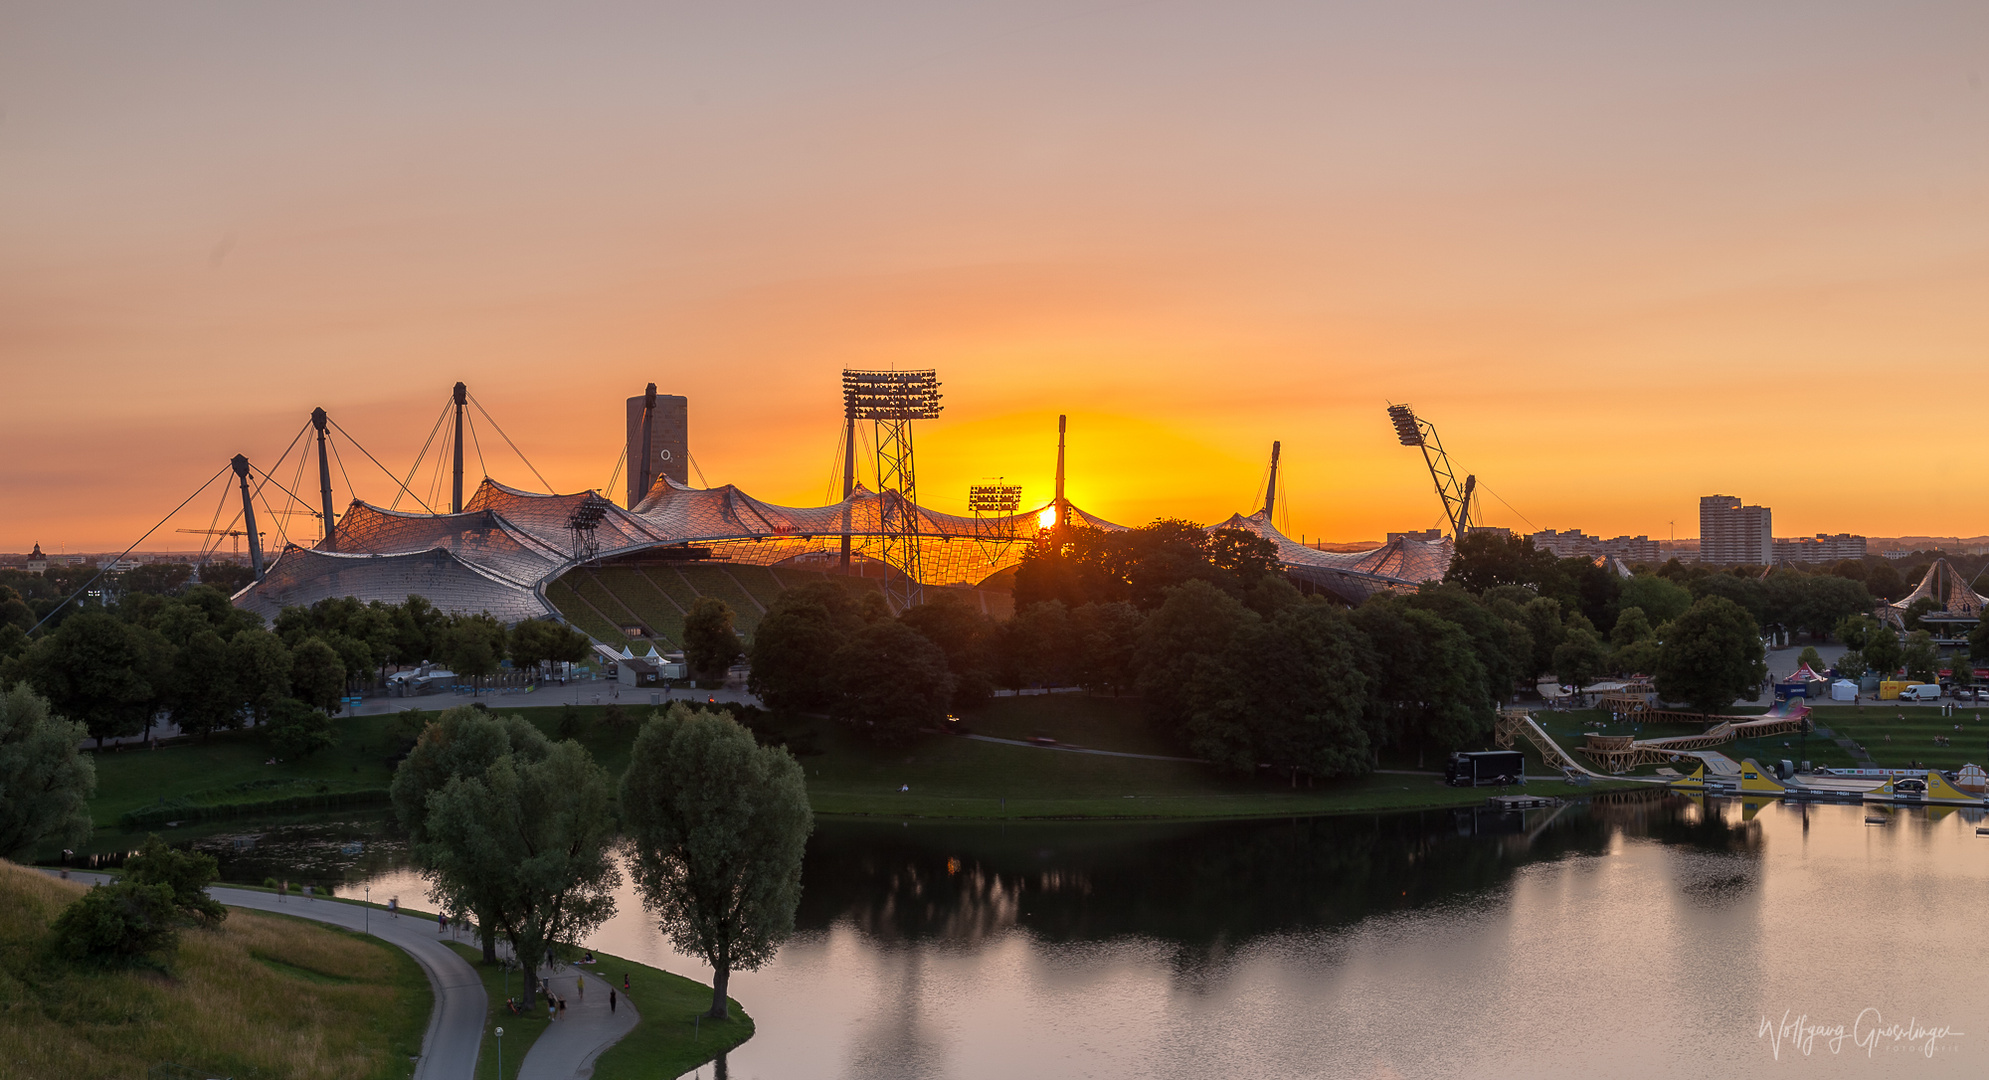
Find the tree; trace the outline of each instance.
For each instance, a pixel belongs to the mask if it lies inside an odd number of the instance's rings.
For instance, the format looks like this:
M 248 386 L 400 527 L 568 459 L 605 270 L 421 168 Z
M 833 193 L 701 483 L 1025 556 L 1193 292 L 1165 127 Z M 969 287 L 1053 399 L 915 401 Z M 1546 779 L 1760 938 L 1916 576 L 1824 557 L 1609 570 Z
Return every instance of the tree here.
M 173 719 L 183 734 L 197 734 L 204 737 L 214 730 L 237 726 L 243 706 L 243 699 L 230 660 L 228 643 L 213 629 L 199 629 L 177 650 L 172 663 L 167 700 Z
M 1610 658 L 1610 649 L 1593 629 L 1576 628 L 1569 631 L 1562 643 L 1556 647 L 1554 655 L 1554 668 L 1560 680 L 1579 689 L 1593 682 L 1605 670 Z
M 1672 623 L 1659 652 L 1655 676 L 1656 689 L 1663 699 L 1685 702 L 1703 713 L 1714 714 L 1730 706 L 1737 697 L 1755 698 L 1766 673 L 1765 654 L 1758 626 L 1751 614 L 1734 602 L 1721 596 L 1705 596 Z
M 218 878 L 218 860 L 212 855 L 174 849 L 155 834 L 151 834 L 138 853 L 129 857 L 125 865 L 125 880 L 142 885 L 162 885 L 170 890 L 173 904 L 183 918 L 191 923 L 210 928 L 217 926 L 227 918 L 226 907 L 206 893 L 207 886 Z
M 1554 575 L 1556 560 L 1552 553 L 1535 548 L 1530 538 L 1492 533 L 1470 533 L 1456 541 L 1452 562 L 1443 580 L 1456 583 L 1474 593 L 1483 593 L 1497 586 L 1524 586 L 1536 588 Z
M 1104 603 L 1087 603 L 1069 614 L 1069 627 L 1073 651 L 1079 662 L 1076 680 L 1090 690 L 1111 690 L 1115 696 L 1122 690 L 1131 688 L 1137 676 L 1137 650 L 1144 617 L 1130 603 L 1117 601 Z
M 1799 668 L 1806 667 L 1815 672 L 1820 673 L 1824 670 L 1825 665 L 1818 651 L 1812 646 L 1805 646 L 1799 654 L 1797 663 Z
M 1137 682 L 1151 719 L 1183 742 L 1191 740 L 1194 717 L 1205 709 L 1209 699 L 1233 681 L 1235 674 L 1229 665 L 1232 642 L 1261 619 L 1239 601 L 1207 582 L 1191 581 L 1171 590 L 1162 604 L 1145 620 L 1137 648 Z
M 908 740 L 923 726 L 943 724 L 953 691 L 953 681 L 940 648 L 910 627 L 894 620 L 885 620 L 865 627 L 840 650 L 837 656 L 839 694 L 831 713 L 881 743 L 899 743 Z
M 742 653 L 739 637 L 734 630 L 734 612 L 723 601 L 707 596 L 701 596 L 694 600 L 686 615 L 684 629 L 685 658 L 694 676 L 701 678 L 722 678 L 730 666 Z
M 497 671 L 507 642 L 507 635 L 502 625 L 486 611 L 477 615 L 452 615 L 437 636 L 436 646 L 441 658 L 456 675 L 469 678 L 479 686 L 483 678 Z
M 134 735 L 146 730 L 161 703 L 162 691 L 169 676 L 170 646 L 157 632 L 124 622 L 110 613 L 92 610 L 71 616 L 53 633 L 36 642 L 23 659 L 29 682 L 46 698 L 55 712 L 82 723 L 101 748 L 104 738 Z
M 1610 634 L 1610 643 L 1619 648 L 1655 637 L 1655 631 L 1643 608 L 1636 606 L 1626 606 L 1620 610 L 1617 620 Z
M 1538 597 L 1526 603 L 1523 609 L 1525 624 L 1531 638 L 1533 651 L 1525 676 L 1533 680 L 1554 669 L 1554 652 L 1566 637 L 1567 627 L 1560 601 L 1550 597 Z
M 827 707 L 836 696 L 837 652 L 866 623 L 850 591 L 835 581 L 821 581 L 783 591 L 762 619 L 752 639 L 749 687 L 771 710 L 794 711 Z
M 586 659 L 590 649 L 589 640 L 585 635 L 551 619 L 531 619 L 519 622 L 509 633 L 508 650 L 515 666 L 527 670 L 535 670 L 545 663 L 576 663 Z
M 1937 681 L 1937 674 L 1940 663 L 1940 653 L 1930 632 L 1916 629 L 1907 635 L 1901 651 L 1901 662 L 1905 668 L 1909 679 L 1919 683 L 1933 683 Z
M 996 634 L 995 624 L 983 613 L 951 593 L 939 593 L 926 603 L 907 609 L 898 620 L 915 630 L 940 649 L 954 682 L 953 704 L 962 707 L 989 697 L 993 688 L 993 641 Z
M 45 843 L 79 844 L 91 834 L 91 816 L 87 805 L 96 788 L 95 764 L 76 749 L 87 733 L 83 726 L 52 714 L 47 701 L 25 685 L 18 684 L 0 696 L 0 858 L 20 860 L 30 856 Z
M 1868 671 L 1867 663 L 1860 651 L 1853 648 L 1840 655 L 1834 667 L 1837 677 L 1841 679 L 1858 680 Z
M 1048 600 L 1019 610 L 1001 629 L 1002 681 L 1010 687 L 1071 685 L 1083 665 L 1074 636 L 1069 611 L 1061 600 Z
M 1341 610 L 1320 601 L 1280 608 L 1271 618 L 1247 622 L 1232 640 L 1219 668 L 1207 668 L 1206 673 L 1225 672 L 1228 677 L 1199 684 L 1187 726 L 1188 743 L 1197 756 L 1246 774 L 1262 762 L 1290 772 L 1291 776 L 1328 777 L 1362 774 L 1372 768 L 1373 742 L 1368 725 L 1367 643 Z
M 1892 602 L 1897 600 L 1909 591 L 1904 579 L 1890 561 L 1883 561 L 1872 567 L 1865 579 L 1865 586 L 1870 595 L 1886 602 Z
M 637 737 L 621 788 L 621 803 L 637 886 L 646 907 L 679 951 L 701 956 L 715 971 L 710 1018 L 726 1020 L 728 978 L 734 970 L 754 970 L 770 960 L 792 929 L 802 886 L 802 859 L 813 822 L 801 769 L 786 749 L 758 746 L 752 735 L 721 712 L 693 711 L 678 702 L 666 716 L 650 719 Z
M 273 632 L 261 629 L 250 629 L 237 632 L 229 642 L 228 661 L 240 698 L 258 722 L 266 720 L 273 708 L 290 694 L 291 657 L 288 650 Z
M 1428 752 L 1448 752 L 1491 733 L 1495 705 L 1486 683 L 1484 669 L 1462 628 L 1427 611 L 1416 610 L 1385 596 L 1373 597 L 1352 613 L 1353 624 L 1367 636 L 1371 652 L 1370 710 L 1378 744 L 1414 748 L 1420 761 Z
M 1870 624 L 1858 648 L 1870 669 L 1884 679 L 1890 679 L 1894 677 L 1904 659 L 1904 650 L 1897 632 L 1891 627 L 1876 620 L 1867 620 Z
M 306 704 L 327 713 L 337 712 L 342 704 L 347 669 L 336 651 L 320 637 L 312 636 L 294 647 L 291 654 L 291 687 L 295 696 Z
M 478 859 L 475 852 L 452 852 L 438 846 L 429 826 L 429 800 L 456 777 L 480 775 L 501 756 L 516 754 L 530 757 L 544 754 L 551 744 L 538 729 L 518 716 L 498 718 L 466 705 L 447 709 L 422 729 L 413 749 L 397 768 L 389 790 L 397 818 L 408 835 L 410 853 L 416 866 L 451 910 L 473 912 L 481 929 L 484 963 L 496 963 L 495 932 L 504 919 L 501 909 L 504 899 L 502 884 L 508 868 L 494 852 Z
M 480 772 L 454 776 L 428 799 L 426 828 L 431 856 L 447 877 L 468 866 L 497 893 L 496 910 L 525 975 L 524 1003 L 533 1005 L 538 987 L 536 971 L 554 949 L 573 946 L 613 914 L 620 874 L 610 857 L 615 835 L 613 796 L 607 774 L 576 741 L 564 741 L 530 753 L 505 752 Z M 501 873 L 485 873 L 492 864 L 502 864 Z
M 1515 650 L 1515 627 L 1496 609 L 1502 606 L 1474 595 L 1455 583 L 1423 583 L 1416 593 L 1402 598 L 1408 606 L 1428 611 L 1464 629 L 1485 672 L 1487 688 L 1497 702 L 1503 700 L 1512 693 L 1531 657 L 1531 635 L 1526 630 L 1522 649 Z
M 268 737 L 277 756 L 285 761 L 295 761 L 336 745 L 336 734 L 331 717 L 292 697 L 279 701 L 270 712 L 266 727 Z
M 1904 628 L 1911 633 L 1923 629 L 1922 617 L 1931 612 L 1944 610 L 1944 605 L 1938 600 L 1932 597 L 1920 597 L 1907 606 L 1902 619 Z
M 1054 599 L 1072 610 L 1087 603 L 1129 602 L 1144 612 L 1162 604 L 1166 591 L 1190 581 L 1204 581 L 1239 599 L 1277 567 L 1275 544 L 1248 530 L 1225 528 L 1205 530 L 1192 522 L 1164 519 L 1134 529 L 1107 531 L 1077 525 L 1061 528 L 1025 552 L 1015 574 L 1014 594 L 1017 611 Z

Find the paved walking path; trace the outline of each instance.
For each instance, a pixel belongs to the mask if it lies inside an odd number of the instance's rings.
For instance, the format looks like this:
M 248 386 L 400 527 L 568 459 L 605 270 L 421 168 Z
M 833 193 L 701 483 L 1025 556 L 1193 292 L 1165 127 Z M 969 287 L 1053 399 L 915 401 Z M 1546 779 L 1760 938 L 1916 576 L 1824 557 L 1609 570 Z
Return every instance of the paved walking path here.
M 567 1000 L 566 1014 L 546 1028 L 528 1052 L 517 1075 L 519 1080 L 584 1080 L 591 1076 L 595 1059 L 635 1028 L 639 1015 L 626 998 L 620 998 L 612 1014 L 608 1005 L 609 983 L 594 974 L 580 974 L 581 968 L 569 966 L 546 979 L 546 986 Z M 585 979 L 586 986 L 584 997 L 577 990 L 576 979 Z
M 972 740 L 1037 749 L 1122 758 L 1196 763 L 1205 764 L 1201 759 L 1100 750 L 1059 744 L 1048 744 L 971 734 L 963 737 Z

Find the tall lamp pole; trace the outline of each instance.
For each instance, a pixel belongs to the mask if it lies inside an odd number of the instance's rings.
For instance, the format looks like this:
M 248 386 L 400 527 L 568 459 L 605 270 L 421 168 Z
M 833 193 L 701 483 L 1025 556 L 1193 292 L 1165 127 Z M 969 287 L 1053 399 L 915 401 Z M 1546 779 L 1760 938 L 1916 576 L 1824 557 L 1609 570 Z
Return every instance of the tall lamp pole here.
M 366 901 L 364 921 L 365 929 L 365 933 L 370 936 L 370 882 L 364 888 Z
M 504 1032 L 502 1027 L 497 1027 L 494 1033 L 497 1041 L 498 1073 L 500 1080 L 504 1075 L 502 1067 L 502 1037 Z

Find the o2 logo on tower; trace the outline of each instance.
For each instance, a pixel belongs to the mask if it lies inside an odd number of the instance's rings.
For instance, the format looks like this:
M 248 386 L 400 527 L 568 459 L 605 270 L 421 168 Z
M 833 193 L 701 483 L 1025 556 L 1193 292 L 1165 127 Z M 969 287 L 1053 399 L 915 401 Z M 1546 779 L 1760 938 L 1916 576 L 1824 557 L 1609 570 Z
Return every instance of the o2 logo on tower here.
M 666 448 L 659 451 L 659 459 L 666 462 L 672 460 L 672 455 L 670 450 Z

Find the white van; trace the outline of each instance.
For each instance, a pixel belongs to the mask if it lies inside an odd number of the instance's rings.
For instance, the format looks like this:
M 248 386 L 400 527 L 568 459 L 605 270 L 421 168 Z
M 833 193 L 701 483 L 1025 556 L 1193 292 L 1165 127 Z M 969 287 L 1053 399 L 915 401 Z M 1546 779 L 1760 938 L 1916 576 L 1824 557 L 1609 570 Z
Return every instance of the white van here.
M 1902 689 L 1900 696 L 1901 700 L 1914 701 L 1937 701 L 1941 696 L 1941 687 L 1937 684 L 1915 684 Z

